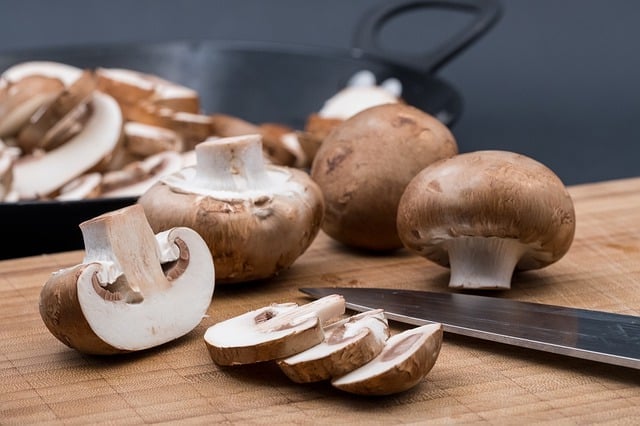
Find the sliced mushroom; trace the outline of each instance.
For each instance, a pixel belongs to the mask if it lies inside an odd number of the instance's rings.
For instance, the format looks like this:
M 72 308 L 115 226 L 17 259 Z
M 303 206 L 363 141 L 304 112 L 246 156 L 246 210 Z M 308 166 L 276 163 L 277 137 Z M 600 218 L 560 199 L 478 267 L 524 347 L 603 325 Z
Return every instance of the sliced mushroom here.
M 124 144 L 124 148 L 134 155 L 145 157 L 157 154 L 164 151 L 172 151 L 179 152 L 183 151 L 183 142 L 178 133 L 170 129 L 131 121 L 124 124 L 124 133 L 125 139 Z
M 53 143 L 54 139 L 59 142 L 63 139 L 60 134 L 69 133 L 67 129 L 72 126 L 85 111 L 84 107 L 92 98 L 95 87 L 95 79 L 92 70 L 85 70 L 78 79 L 64 90 L 52 101 L 42 106 L 30 117 L 29 121 L 20 131 L 17 137 L 17 142 L 26 154 L 36 149 L 50 150 L 58 147 Z
M 323 342 L 295 355 L 278 361 L 279 368 L 293 381 L 299 383 L 304 383 L 320 381 L 342 376 L 370 361 L 381 352 L 389 335 L 387 320 L 382 310 L 378 309 L 361 313 L 338 321 L 325 327 L 324 331 L 325 337 Z
M 430 324 L 419 327 L 413 328 L 392 336 L 387 341 L 384 348 L 378 356 L 368 363 L 332 381 L 333 386 L 347 392 L 364 395 L 389 395 L 407 390 L 419 384 L 431 370 L 435 364 L 440 352 L 442 341 L 443 333 L 441 324 Z
M 212 121 L 210 116 L 201 114 L 182 112 L 177 112 L 169 108 L 159 106 L 148 103 L 142 103 L 130 106 L 123 106 L 123 112 L 128 120 L 160 127 L 171 129 L 180 135 L 183 141 L 183 150 L 191 150 L 198 143 L 203 141 L 212 135 Z
M 151 74 L 130 69 L 101 67 L 96 70 L 100 90 L 110 94 L 122 104 L 135 104 L 141 102 L 160 108 L 167 108 L 172 110 L 196 114 L 200 112 L 199 95 L 195 90 Z
M 210 115 L 212 134 L 218 137 L 231 137 L 252 134 L 259 134 L 260 132 L 259 126 L 242 119 L 241 118 L 226 114 L 217 113 Z
M 218 323 L 208 328 L 204 335 L 204 339 L 212 360 L 219 365 L 239 365 L 274 360 L 298 353 L 322 342 L 324 338 L 323 324 L 342 315 L 345 311 L 345 299 L 338 295 L 330 295 L 301 306 L 290 303 L 267 306 Z
M 211 140 L 196 145 L 196 166 L 165 177 L 139 198 L 138 202 L 142 204 L 153 229 L 161 229 L 174 226 L 186 226 L 196 230 L 208 243 L 216 264 L 218 283 L 228 283 L 261 279 L 270 277 L 289 267 L 307 249 L 318 233 L 323 213 L 323 198 L 319 188 L 305 172 L 297 169 L 264 164 L 260 135 L 249 135 Z
M 81 132 L 59 147 L 42 155 L 30 155 L 21 157 L 14 167 L 14 186 L 21 199 L 32 199 L 44 196 L 48 196 L 73 179 L 88 171 L 111 154 L 121 139 L 123 120 L 120 108 L 114 98 L 99 92 L 95 92 L 92 97 L 91 104 L 93 112 Z
M 6 201 L 12 191 L 13 175 L 13 167 L 20 154 L 20 150 L 15 147 L 6 146 L 0 139 L 0 201 Z
M 39 75 L 28 75 L 21 79 L 14 82 L 10 82 L 6 80 L 6 84 L 0 88 L 0 137 L 16 134 L 28 121 L 31 116 L 40 108 L 55 99 L 65 88 L 64 83 L 58 78 Z
M 259 127 L 259 132 L 262 136 L 263 146 L 265 153 L 275 165 L 294 166 L 296 162 L 296 155 L 287 144 L 287 136 L 292 134 L 293 129 L 284 125 L 273 123 L 262 123 Z
M 4 70 L 1 76 L 9 82 L 16 82 L 26 77 L 35 75 L 49 77 L 59 79 L 63 82 L 65 86 L 71 86 L 77 79 L 81 77 L 83 70 L 77 67 L 63 63 L 52 61 L 25 61 L 16 64 Z
M 198 92 L 190 88 L 162 78 L 153 75 L 149 78 L 156 83 L 155 90 L 150 100 L 154 104 L 161 107 L 166 107 L 178 112 L 183 112 L 193 114 L 200 114 L 200 98 Z
M 100 187 L 102 179 L 102 175 L 97 172 L 85 174 L 74 179 L 70 182 L 64 185 L 59 191 L 58 196 L 57 194 L 54 199 L 62 201 L 78 200 L 94 198 L 100 195 Z
M 85 246 L 85 255 L 81 264 L 54 272 L 43 286 L 40 295 L 40 314 L 49 331 L 63 343 L 81 352 L 92 354 L 109 354 L 147 349 L 176 339 L 192 331 L 200 322 L 209 307 L 214 288 L 214 268 L 210 254 L 205 244 L 196 232 L 187 228 L 173 228 L 154 235 L 147 222 L 141 207 L 134 205 L 96 217 L 80 224 Z
M 115 98 L 119 103 L 130 104 L 134 104 L 146 100 L 151 97 L 155 89 L 155 83 L 150 80 L 145 74 L 129 69 L 115 68 L 106 68 L 100 67 L 95 70 L 97 88 Z
M 427 167 L 410 182 L 401 198 L 398 209 L 398 231 L 404 245 L 412 251 L 438 264 L 451 269 L 450 288 L 509 289 L 514 271 L 541 268 L 559 260 L 570 249 L 575 231 L 575 211 L 570 195 L 558 176 L 542 164 L 526 156 L 506 151 L 478 151 L 458 155 Z
M 183 168 L 183 159 L 181 155 L 174 151 L 164 151 L 149 157 L 144 160 L 131 163 L 126 166 L 121 170 L 108 172 L 103 175 L 101 183 L 101 191 L 100 196 L 104 198 L 121 197 L 137 197 L 143 194 L 163 177 L 177 172 Z

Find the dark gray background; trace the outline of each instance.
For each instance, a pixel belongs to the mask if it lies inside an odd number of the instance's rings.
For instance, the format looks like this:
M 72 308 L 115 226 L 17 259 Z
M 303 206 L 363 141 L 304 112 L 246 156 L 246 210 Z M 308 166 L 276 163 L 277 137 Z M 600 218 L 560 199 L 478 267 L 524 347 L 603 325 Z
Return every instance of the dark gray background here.
M 640 175 L 640 84 L 638 80 L 640 73 L 640 2 L 633 0 L 503 0 L 503 18 L 487 35 L 438 71 L 439 76 L 454 85 L 466 100 L 463 116 L 453 129 L 462 152 L 480 149 L 508 149 L 529 155 L 548 165 L 568 184 L 588 182 Z M 351 46 L 353 26 L 367 9 L 380 2 L 361 0 L 235 0 L 0 0 L 0 50 L 108 42 L 181 40 L 185 39 L 260 40 L 347 48 Z M 400 51 L 418 52 L 438 43 L 464 20 L 456 15 L 421 10 L 390 22 L 382 35 L 384 46 Z

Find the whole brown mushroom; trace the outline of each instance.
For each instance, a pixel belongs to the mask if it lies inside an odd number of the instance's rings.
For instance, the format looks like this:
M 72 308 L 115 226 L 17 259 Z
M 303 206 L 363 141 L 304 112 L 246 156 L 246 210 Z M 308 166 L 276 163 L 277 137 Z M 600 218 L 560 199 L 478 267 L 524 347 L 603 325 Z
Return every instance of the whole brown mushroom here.
M 571 247 L 575 230 L 575 213 L 571 197 L 559 177 L 546 166 L 527 156 L 505 151 L 479 151 L 462 154 L 431 165 L 418 174 L 407 187 L 400 201 L 398 212 L 398 232 L 405 246 L 420 255 L 452 270 L 449 287 L 472 289 L 509 289 L 514 269 L 526 270 L 544 267 L 559 260 Z
M 324 205 L 321 191 L 305 171 L 292 168 L 266 164 L 263 155 L 261 137 L 256 134 L 208 140 L 196 145 L 196 165 L 166 176 L 144 193 L 139 199 L 154 231 L 175 226 L 185 226 L 197 231 L 207 243 L 213 256 L 216 269 L 216 282 L 223 283 L 250 281 L 271 277 L 290 266 L 310 245 L 320 230 Z
M 351 117 L 335 128 L 323 142 L 312 163 L 311 177 L 321 187 L 326 205 L 322 229 L 331 237 L 349 246 L 371 250 L 390 250 L 402 247 L 402 243 L 397 234 L 396 221 L 398 203 L 406 186 L 412 178 L 426 166 L 436 161 L 457 154 L 457 144 L 453 135 L 447 127 L 435 118 L 419 109 L 402 103 L 389 103 L 368 108 Z

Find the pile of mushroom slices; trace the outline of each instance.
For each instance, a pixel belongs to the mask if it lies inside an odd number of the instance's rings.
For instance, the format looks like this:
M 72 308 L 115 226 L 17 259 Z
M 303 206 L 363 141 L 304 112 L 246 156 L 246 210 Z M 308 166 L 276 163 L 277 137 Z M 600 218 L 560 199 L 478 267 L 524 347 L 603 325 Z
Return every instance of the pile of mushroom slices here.
M 280 165 L 304 167 L 309 162 L 298 141 L 298 132 L 288 126 L 276 123 L 253 124 L 240 118 L 220 113 L 208 114 L 201 110 L 199 94 L 195 90 L 151 74 L 129 69 L 115 68 L 81 69 L 67 64 L 48 61 L 29 61 L 16 64 L 0 73 L 0 181 L 2 185 L 1 202 L 50 199 L 69 200 L 103 197 L 127 197 L 140 195 L 162 176 L 176 171 L 193 163 L 195 145 L 209 138 L 256 134 L 262 135 L 266 161 Z
M 408 390 L 421 382 L 433 367 L 439 355 L 442 342 L 442 324 L 431 324 L 406 330 L 391 336 L 383 310 L 372 310 L 344 318 L 345 302 L 341 295 L 331 295 L 301 306 L 294 303 L 272 304 L 220 322 L 208 328 L 203 338 L 214 363 L 223 366 L 237 366 L 261 362 L 276 362 L 285 375 L 297 383 L 328 381 L 336 388 L 352 393 L 364 395 L 388 395 Z

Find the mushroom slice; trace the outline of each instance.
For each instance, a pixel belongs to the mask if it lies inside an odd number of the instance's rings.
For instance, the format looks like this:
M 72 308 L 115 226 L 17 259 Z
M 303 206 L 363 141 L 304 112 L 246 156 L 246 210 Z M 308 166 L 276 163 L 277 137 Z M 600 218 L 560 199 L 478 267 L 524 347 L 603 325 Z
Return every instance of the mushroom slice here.
M 5 201 L 9 196 L 12 190 L 13 176 L 13 167 L 17 159 L 20 155 L 20 148 L 6 146 L 0 139 L 0 201 Z
M 307 349 L 322 342 L 324 338 L 323 324 L 344 314 L 345 310 L 345 299 L 339 295 L 330 295 L 301 306 L 294 304 L 277 304 L 261 308 L 218 323 L 208 328 L 204 335 L 204 339 L 212 360 L 219 365 L 239 365 L 273 360 L 289 356 Z
M 39 108 L 55 99 L 64 89 L 64 83 L 58 78 L 39 75 L 28 75 L 21 79 L 14 82 L 6 80 L 6 84 L 0 88 L 0 137 L 15 134 L 27 123 L 29 119 Z
M 575 214 L 572 199 L 559 177 L 544 165 L 526 156 L 506 151 L 477 151 L 462 154 L 430 165 L 415 176 L 406 188 L 398 207 L 398 235 L 409 250 L 451 270 L 449 286 L 453 288 L 484 289 L 509 289 L 514 271 L 542 268 L 560 259 L 570 249 L 575 231 Z
M 166 107 L 178 112 L 182 112 L 196 114 L 200 114 L 200 98 L 198 92 L 190 88 L 174 82 L 166 80 L 154 75 L 150 75 L 150 80 L 156 83 L 155 90 L 150 99 L 152 103 L 160 107 Z
M 49 195 L 57 190 L 65 184 L 89 170 L 111 154 L 121 139 L 123 120 L 119 106 L 113 98 L 100 92 L 95 92 L 92 98 L 91 104 L 93 112 L 81 132 L 59 147 L 40 156 L 29 155 L 21 157 L 14 167 L 14 186 L 21 199 L 36 198 Z
M 77 79 L 81 77 L 83 70 L 77 67 L 63 63 L 52 61 L 25 61 L 14 65 L 6 69 L 1 75 L 5 79 L 10 82 L 16 82 L 28 76 L 32 76 L 37 75 L 59 79 L 63 82 L 65 86 L 71 86 Z
M 57 200 L 63 201 L 89 199 L 97 197 L 100 193 L 100 186 L 102 179 L 102 175 L 96 171 L 92 173 L 88 173 L 78 177 L 66 184 L 59 190 L 59 194 L 54 198 Z
M 278 360 L 278 365 L 291 380 L 298 383 L 305 383 L 326 380 L 344 375 L 370 361 L 381 352 L 389 335 L 388 323 L 382 309 L 365 312 L 340 320 L 325 327 L 324 331 L 325 337 L 323 342 L 304 351 L 282 360 Z
M 187 228 L 173 228 L 154 235 L 149 226 L 140 205 L 133 205 L 125 208 L 109 212 L 80 224 L 85 246 L 85 255 L 81 264 L 54 272 L 43 286 L 40 295 L 40 314 L 49 331 L 63 343 L 81 352 L 93 354 L 109 354 L 142 350 L 160 345 L 178 338 L 192 331 L 200 322 L 209 307 L 214 288 L 215 272 L 211 257 L 205 244 L 196 232 Z
M 131 163 L 126 166 L 121 170 L 108 172 L 103 175 L 101 186 L 101 196 L 105 198 L 114 197 L 136 197 L 140 196 L 163 177 L 177 172 L 182 169 L 183 163 L 183 158 L 179 153 L 172 151 L 164 151 L 149 157 L 144 160 Z
M 127 106 L 122 105 L 125 116 L 128 120 L 160 127 L 171 129 L 181 136 L 184 144 L 183 149 L 188 150 L 192 149 L 198 143 L 203 141 L 212 135 L 212 121 L 210 116 L 202 114 L 183 112 L 178 112 L 166 107 L 159 107 L 148 102 L 144 102 L 139 104 Z
M 237 117 L 225 114 L 218 113 L 210 115 L 212 134 L 219 137 L 231 137 L 252 134 L 259 134 L 260 130 L 259 126 Z
M 157 230 L 173 226 L 186 226 L 196 230 L 208 243 L 216 264 L 218 283 L 231 283 L 269 278 L 288 268 L 307 249 L 318 233 L 323 215 L 323 196 L 319 188 L 304 171 L 287 167 L 265 164 L 260 135 L 248 135 L 208 140 L 196 146 L 196 166 L 164 177 L 140 197 L 138 202 L 143 205 L 152 228 Z
M 155 83 L 148 78 L 145 74 L 129 69 L 115 68 L 104 68 L 100 67 L 95 70 L 97 88 L 115 98 L 119 103 L 132 104 L 143 101 L 151 97 L 155 89 Z
M 26 125 L 22 128 L 17 137 L 18 144 L 27 154 L 37 148 L 48 150 L 57 147 L 52 143 L 53 139 L 60 141 L 59 135 L 66 132 L 68 127 L 72 126 L 84 112 L 84 107 L 90 100 L 95 87 L 95 79 L 92 71 L 86 69 L 76 81 L 49 103 L 40 107 L 31 117 Z
M 442 324 L 429 324 L 404 331 L 389 338 L 380 354 L 368 363 L 332 381 L 333 386 L 347 392 L 364 395 L 387 395 L 404 391 L 418 384 L 432 369 L 438 357 L 441 347 L 443 335 Z
M 263 147 L 267 156 L 271 159 L 274 164 L 286 166 L 293 166 L 296 162 L 296 155 L 288 144 L 287 137 L 292 134 L 293 130 L 287 126 L 273 123 L 264 123 L 259 126 L 260 133 L 262 137 Z
M 131 121 L 124 124 L 124 133 L 125 139 L 124 144 L 124 148 L 132 154 L 145 157 L 157 154 L 164 151 L 174 151 L 179 152 L 183 151 L 183 143 L 181 138 L 175 131 L 165 128 Z

